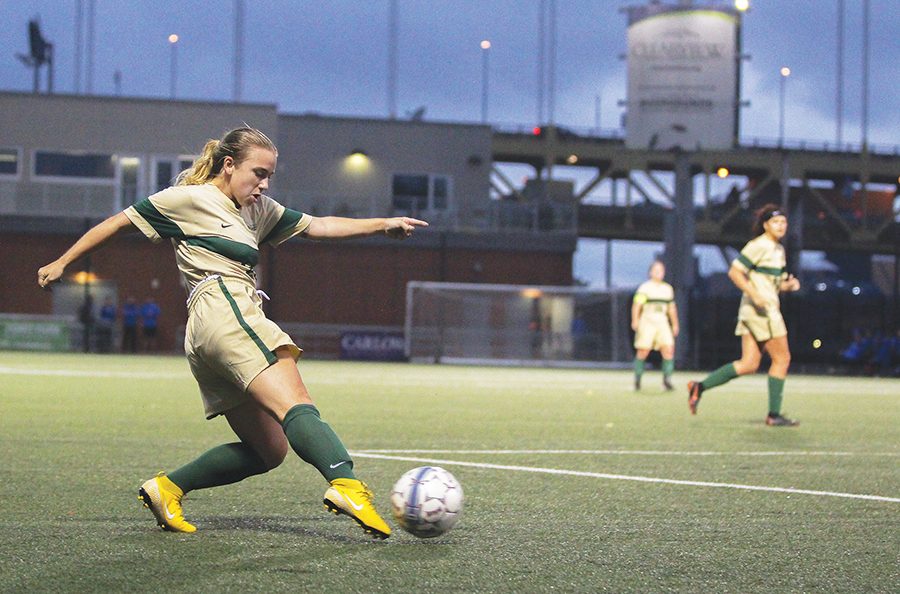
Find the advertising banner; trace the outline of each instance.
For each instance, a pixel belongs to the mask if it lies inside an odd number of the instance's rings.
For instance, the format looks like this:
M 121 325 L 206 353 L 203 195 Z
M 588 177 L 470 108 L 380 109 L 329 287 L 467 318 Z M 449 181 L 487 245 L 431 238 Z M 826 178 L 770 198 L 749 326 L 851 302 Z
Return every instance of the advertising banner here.
M 734 140 L 738 99 L 736 90 L 737 70 L 737 33 L 738 17 L 733 9 L 676 5 L 653 4 L 628 9 L 629 22 L 627 36 L 628 92 L 626 122 L 626 144 L 627 148 L 666 150 L 678 147 L 687 150 L 732 148 Z
M 58 351 L 67 351 L 71 349 L 70 340 L 70 325 L 73 321 L 69 317 L 51 316 L 33 316 L 25 315 L 5 314 L 0 316 L 0 349 L 9 350 Z
M 340 359 L 379 361 L 405 361 L 405 342 L 403 333 L 399 332 L 364 331 L 346 332 L 341 335 Z

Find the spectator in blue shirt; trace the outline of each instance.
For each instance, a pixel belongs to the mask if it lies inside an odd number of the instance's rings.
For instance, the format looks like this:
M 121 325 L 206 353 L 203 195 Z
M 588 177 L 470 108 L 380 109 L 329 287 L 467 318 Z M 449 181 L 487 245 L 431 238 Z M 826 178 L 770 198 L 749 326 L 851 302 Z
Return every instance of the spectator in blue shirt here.
M 117 316 L 117 311 L 115 306 L 110 298 L 106 298 L 100 310 L 99 317 L 97 324 L 97 330 L 98 350 L 105 353 L 110 352 L 112 348 L 113 332 Z
M 134 297 L 128 297 L 122 307 L 122 351 L 137 352 L 137 326 L 139 314 L 139 309 L 136 301 Z
M 140 314 L 143 331 L 144 347 L 145 351 L 152 352 L 157 350 L 157 332 L 158 318 L 161 313 L 161 309 L 152 297 L 147 297 L 140 309 Z

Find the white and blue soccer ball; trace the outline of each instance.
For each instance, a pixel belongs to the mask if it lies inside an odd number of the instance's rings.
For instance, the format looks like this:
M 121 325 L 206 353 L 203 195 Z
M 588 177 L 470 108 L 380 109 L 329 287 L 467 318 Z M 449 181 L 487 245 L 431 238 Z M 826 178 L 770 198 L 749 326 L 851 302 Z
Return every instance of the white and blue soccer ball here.
M 412 469 L 404 474 L 394 485 L 390 497 L 393 516 L 402 529 L 418 538 L 433 538 L 445 533 L 455 525 L 461 514 L 464 497 L 461 485 L 453 475 L 443 468 L 432 466 L 425 466 Z

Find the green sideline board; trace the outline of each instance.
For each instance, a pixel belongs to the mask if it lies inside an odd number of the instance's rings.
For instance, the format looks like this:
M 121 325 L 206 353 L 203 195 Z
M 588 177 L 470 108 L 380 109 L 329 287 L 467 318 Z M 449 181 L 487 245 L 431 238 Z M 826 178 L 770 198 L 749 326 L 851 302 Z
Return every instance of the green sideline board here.
M 70 326 L 72 321 L 69 317 L 53 316 L 35 316 L 7 314 L 0 316 L 0 349 L 9 350 L 60 351 L 71 351 L 70 332 Z

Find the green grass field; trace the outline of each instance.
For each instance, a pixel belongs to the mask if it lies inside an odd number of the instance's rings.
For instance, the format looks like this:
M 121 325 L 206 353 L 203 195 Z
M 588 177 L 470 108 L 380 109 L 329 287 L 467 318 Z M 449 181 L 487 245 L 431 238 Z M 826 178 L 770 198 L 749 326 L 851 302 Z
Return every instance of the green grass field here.
M 793 376 L 787 383 L 784 412 L 803 421 L 797 429 L 765 428 L 765 375 L 741 378 L 704 396 L 698 417 L 688 415 L 685 392 L 662 393 L 656 372 L 646 374 L 644 393 L 632 394 L 627 372 L 303 362 L 300 369 L 322 412 L 354 454 L 359 475 L 375 490 L 380 511 L 389 516 L 387 493 L 404 471 L 428 463 L 443 465 L 461 481 L 467 497 L 463 516 L 453 532 L 425 542 L 397 530 L 387 542 L 370 542 L 354 523 L 322 510 L 323 478 L 292 455 L 281 468 L 232 486 L 192 492 L 185 500 L 186 516 L 200 528 L 193 536 L 161 532 L 135 496 L 138 485 L 157 471 L 173 469 L 209 448 L 233 438 L 224 420 L 204 421 L 198 392 L 182 358 L 0 353 L 0 591 L 20 591 L 509 592 L 898 592 L 900 578 L 900 380 Z M 740 486 L 782 488 L 787 490 L 748 490 Z M 679 388 L 693 376 L 679 373 Z

